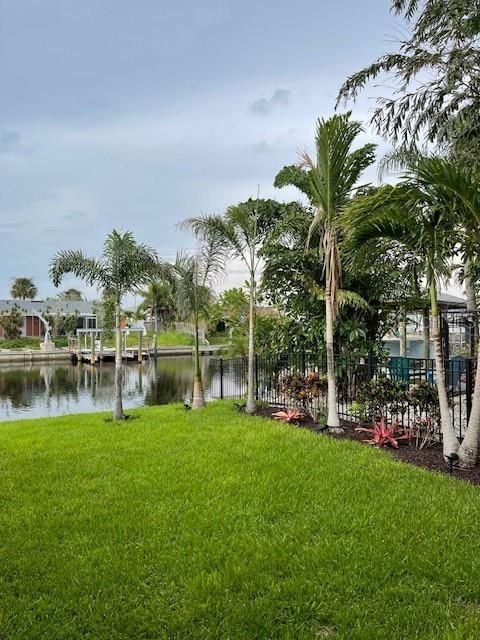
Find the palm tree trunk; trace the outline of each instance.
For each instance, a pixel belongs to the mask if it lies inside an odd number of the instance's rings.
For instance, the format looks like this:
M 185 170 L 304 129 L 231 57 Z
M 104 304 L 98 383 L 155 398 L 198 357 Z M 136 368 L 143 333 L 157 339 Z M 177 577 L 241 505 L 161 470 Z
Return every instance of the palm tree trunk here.
M 423 309 L 423 318 L 422 316 L 423 324 L 423 357 L 426 361 L 430 359 L 430 315 L 428 306 Z
M 399 353 L 401 357 L 407 357 L 407 335 L 406 314 L 405 309 L 401 309 L 401 318 L 399 324 L 399 349 L 400 349 Z
M 464 283 L 466 298 L 466 308 L 468 312 L 476 312 L 477 307 L 475 289 L 471 278 L 469 274 L 470 266 L 470 260 L 465 260 L 465 272 Z M 469 355 L 474 355 L 475 347 L 478 347 L 478 325 L 476 316 L 474 314 L 473 327 L 471 327 L 471 331 L 466 333 L 466 343 L 469 349 Z
M 325 334 L 326 344 L 327 368 L 327 381 L 328 385 L 327 398 L 327 410 L 328 408 L 327 424 L 329 431 L 333 433 L 342 433 L 344 429 L 340 427 L 340 422 L 337 407 L 337 399 L 335 373 L 334 342 L 333 320 L 334 314 L 333 315 L 332 300 L 328 291 L 325 296 L 326 308 L 326 330 Z
M 157 307 L 155 304 L 154 309 L 154 359 L 157 359 L 157 345 L 158 325 L 158 314 Z
M 256 411 L 255 386 L 255 364 L 254 341 L 255 315 L 255 283 L 254 274 L 250 273 L 250 289 L 249 312 L 249 329 L 248 352 L 247 394 L 247 401 L 245 409 L 245 412 L 249 414 L 254 414 Z
M 465 436 L 459 448 L 458 453 L 461 466 L 465 468 L 471 468 L 476 464 L 478 457 L 480 433 L 480 346 L 477 344 L 477 365 L 476 369 L 477 373 L 475 380 L 471 412 Z
M 438 393 L 440 413 L 441 429 L 443 440 L 443 453 L 445 457 L 457 452 L 459 443 L 452 425 L 445 378 L 445 372 L 441 341 L 438 303 L 435 283 L 431 283 L 430 289 L 432 320 L 432 336 L 434 349 L 436 373 L 436 381 Z
M 115 356 L 115 407 L 113 417 L 114 421 L 122 420 L 126 417 L 123 412 L 122 393 L 123 370 L 122 367 L 122 333 L 120 321 L 120 300 L 117 300 L 115 304 L 115 327 L 116 325 L 115 342 L 116 347 Z
M 198 315 L 195 315 L 194 352 L 194 375 L 193 386 L 192 409 L 198 409 L 205 406 L 205 401 L 203 385 L 201 373 L 200 358 L 198 320 Z

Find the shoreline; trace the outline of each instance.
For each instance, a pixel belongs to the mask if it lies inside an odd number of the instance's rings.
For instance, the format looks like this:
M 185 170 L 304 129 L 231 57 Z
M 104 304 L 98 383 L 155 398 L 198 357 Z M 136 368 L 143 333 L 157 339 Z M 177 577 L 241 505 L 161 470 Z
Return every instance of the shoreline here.
M 45 363 L 54 362 L 71 362 L 71 352 L 65 349 L 58 349 L 50 351 L 45 351 L 33 349 L 15 350 L 2 350 L 0 347 L 0 365 L 4 364 L 17 363 L 31 364 L 33 362 L 41 362 Z M 157 347 L 157 357 L 182 356 L 192 355 L 193 351 L 193 347 L 189 346 L 173 346 L 169 347 Z M 200 349 L 200 355 L 215 355 L 220 354 L 228 349 L 228 345 L 203 345 Z

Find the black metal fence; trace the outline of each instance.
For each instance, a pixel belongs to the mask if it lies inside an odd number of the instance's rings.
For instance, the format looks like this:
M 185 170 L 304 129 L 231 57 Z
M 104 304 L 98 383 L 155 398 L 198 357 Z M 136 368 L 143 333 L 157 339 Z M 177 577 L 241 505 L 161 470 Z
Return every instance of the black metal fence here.
M 435 387 L 436 377 L 435 361 L 394 356 L 387 357 L 342 355 L 336 356 L 336 380 L 338 409 L 340 417 L 346 420 L 359 422 L 368 416 L 384 414 L 404 426 L 410 426 L 423 422 L 438 423 L 438 400 Z M 303 353 L 255 357 L 255 398 L 272 405 L 303 407 L 316 418 L 326 411 L 326 356 L 317 354 Z M 454 428 L 460 437 L 465 432 L 471 410 L 476 363 L 474 359 L 457 356 L 445 362 L 445 378 Z M 210 396 L 221 399 L 242 399 L 247 395 L 247 358 L 220 359 L 210 360 Z

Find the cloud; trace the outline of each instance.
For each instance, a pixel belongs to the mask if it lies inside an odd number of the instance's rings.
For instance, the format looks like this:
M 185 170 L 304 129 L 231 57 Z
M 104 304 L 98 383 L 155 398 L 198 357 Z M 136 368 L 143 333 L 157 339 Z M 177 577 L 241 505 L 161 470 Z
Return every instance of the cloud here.
M 25 145 L 22 141 L 22 137 L 18 132 L 14 131 L 6 130 L 2 130 L 0 133 L 0 154 L 21 154 L 19 155 L 27 154 L 31 152 L 31 148 Z
M 72 210 L 62 216 L 62 219 L 67 222 L 82 222 L 86 220 L 89 216 L 90 215 L 86 212 L 81 210 Z
M 249 106 L 249 111 L 254 114 L 259 115 L 265 115 L 270 113 L 278 107 L 287 107 L 290 103 L 291 92 L 288 90 L 279 88 L 275 90 L 270 98 L 260 98 L 253 101 Z

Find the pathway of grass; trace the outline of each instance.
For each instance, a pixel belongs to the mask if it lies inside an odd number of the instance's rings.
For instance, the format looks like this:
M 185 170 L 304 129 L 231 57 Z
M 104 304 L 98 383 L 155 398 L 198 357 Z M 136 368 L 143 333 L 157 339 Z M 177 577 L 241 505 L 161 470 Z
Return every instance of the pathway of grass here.
M 480 636 L 480 493 L 476 487 L 397 463 L 380 451 L 238 414 L 228 404 L 217 403 L 200 412 L 185 412 L 180 405 L 133 411 L 139 418 L 122 424 L 106 423 L 99 414 L 0 424 L 0 638 L 61 640 L 172 639 L 369 639 L 474 639 Z

